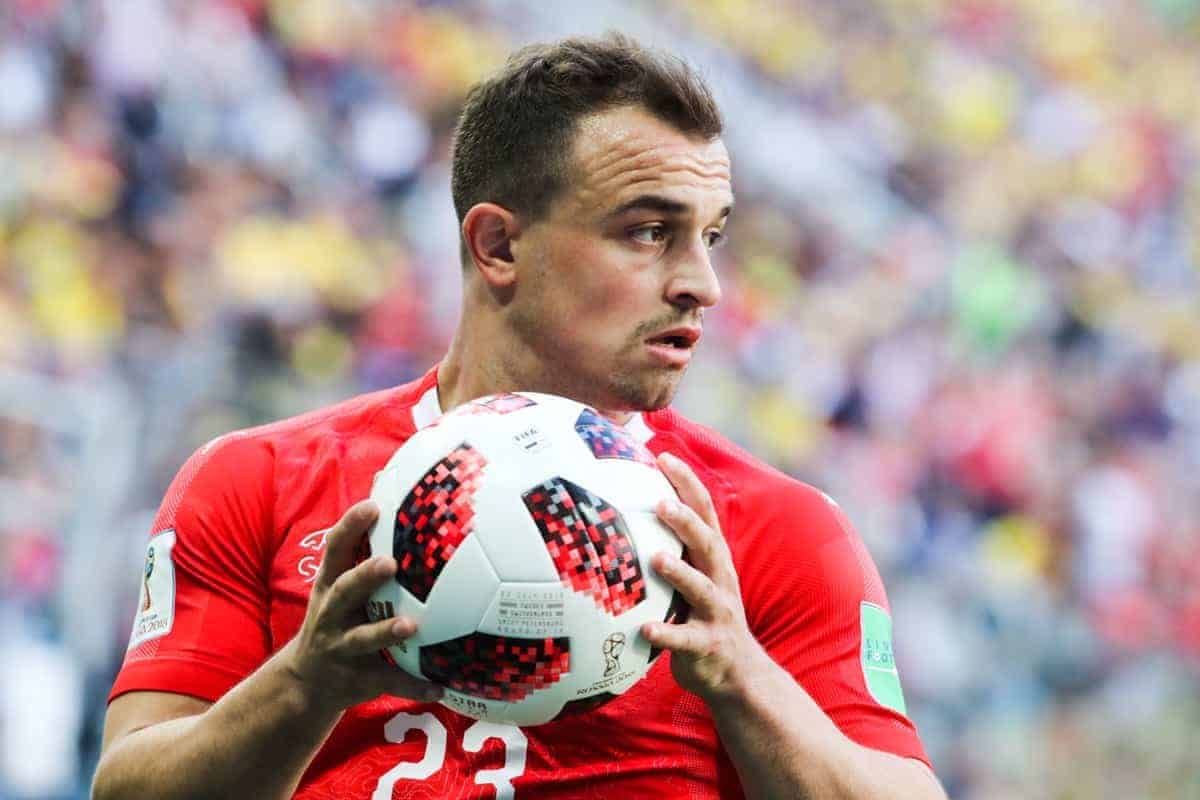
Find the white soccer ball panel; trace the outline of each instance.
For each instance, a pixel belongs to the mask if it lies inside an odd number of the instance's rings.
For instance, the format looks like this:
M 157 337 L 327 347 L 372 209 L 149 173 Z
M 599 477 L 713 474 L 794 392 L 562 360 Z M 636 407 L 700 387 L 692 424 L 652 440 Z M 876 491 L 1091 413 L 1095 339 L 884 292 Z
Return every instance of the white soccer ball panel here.
M 476 630 L 493 600 L 500 586 L 500 582 L 476 536 L 467 536 L 446 564 L 424 604 L 414 615 L 419 630 L 412 640 L 419 644 L 436 642 L 463 636 Z M 392 580 L 398 594 L 408 594 Z
M 603 498 L 626 513 L 638 511 L 652 513 L 661 499 L 679 499 L 670 482 L 658 468 L 649 466 L 640 462 L 616 459 L 595 459 L 593 471 L 589 479 L 594 483 L 586 485 L 596 493 L 607 492 Z
M 559 577 L 551 558 L 522 498 L 523 491 L 541 481 L 534 481 L 525 486 L 525 475 L 532 475 L 532 471 L 508 472 L 496 467 L 477 493 L 475 500 L 477 511 L 475 535 L 486 553 L 497 575 L 505 582 L 558 582 Z

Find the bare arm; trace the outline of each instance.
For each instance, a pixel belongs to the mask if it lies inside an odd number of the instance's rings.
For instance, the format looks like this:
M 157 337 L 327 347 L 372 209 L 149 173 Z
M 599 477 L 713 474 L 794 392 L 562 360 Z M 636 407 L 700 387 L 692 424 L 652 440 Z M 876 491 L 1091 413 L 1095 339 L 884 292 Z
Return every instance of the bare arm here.
M 686 624 L 650 623 L 641 632 L 653 645 L 671 650 L 673 673 L 682 686 L 706 699 L 721 739 L 736 768 L 746 796 L 758 798 L 942 800 L 946 797 L 934 774 L 920 762 L 860 746 L 846 737 L 789 673 L 773 661 L 748 630 L 736 574 L 709 495 L 695 474 L 682 461 L 664 455 L 659 462 L 684 503 L 664 503 L 658 513 L 686 545 L 692 564 L 665 553 L 658 554 L 653 565 L 692 605 L 692 614 Z
M 325 554 L 312 590 L 305 620 L 297 636 L 216 703 L 170 693 L 133 691 L 112 701 L 106 719 L 102 754 L 92 786 L 95 800 L 122 798 L 290 798 L 306 768 L 346 708 L 385 693 L 425 700 L 440 696 L 440 690 L 383 663 L 375 651 L 411 636 L 415 628 L 410 620 L 395 619 L 363 624 L 361 609 L 372 590 L 395 573 L 394 559 L 375 559 L 353 566 L 355 546 L 379 513 L 371 503 L 361 503 L 349 509 L 327 537 Z
M 736 671 L 742 678 L 733 684 L 732 690 L 710 704 L 719 735 L 737 769 L 747 797 L 759 798 L 871 798 L 875 800 L 911 800 L 923 798 L 944 800 L 944 794 L 934 774 L 921 762 L 861 746 L 846 737 L 795 680 L 760 648 L 747 656 L 763 659 L 756 664 L 745 663 Z

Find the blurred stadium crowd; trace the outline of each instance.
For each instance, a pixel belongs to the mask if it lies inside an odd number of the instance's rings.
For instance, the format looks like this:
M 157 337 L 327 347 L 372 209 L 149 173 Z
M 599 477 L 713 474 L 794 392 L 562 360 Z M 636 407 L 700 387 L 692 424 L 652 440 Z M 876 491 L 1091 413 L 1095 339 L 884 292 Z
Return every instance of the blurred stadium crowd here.
M 1200 798 L 1200 76 L 1200 4 L 1195 0 L 822 0 L 589 3 L 579 22 L 536 2 L 384 2 L 380 0 L 7 0 L 0 9 L 0 686 L 0 798 L 85 796 L 108 686 L 124 652 L 149 517 L 182 459 L 211 436 L 415 377 L 440 357 L 458 315 L 457 232 L 449 196 L 449 135 L 465 88 L 526 40 L 615 27 L 686 55 L 712 80 L 726 113 L 739 204 L 718 261 L 725 292 L 678 405 L 839 500 L 862 532 L 886 577 L 896 617 L 898 657 L 910 707 L 954 798 Z

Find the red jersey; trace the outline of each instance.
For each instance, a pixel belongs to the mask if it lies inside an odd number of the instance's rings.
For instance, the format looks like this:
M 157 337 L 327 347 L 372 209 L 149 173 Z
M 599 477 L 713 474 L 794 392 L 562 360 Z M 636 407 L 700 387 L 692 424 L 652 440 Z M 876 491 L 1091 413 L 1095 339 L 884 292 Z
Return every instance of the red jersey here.
M 194 453 L 176 477 L 154 523 L 132 642 L 109 699 L 134 689 L 173 692 L 215 701 L 297 634 L 322 554 L 324 534 L 352 504 L 369 495 L 373 477 L 401 444 L 439 415 L 435 369 L 412 384 L 363 396 L 307 415 L 218 438 Z M 722 748 L 705 702 L 677 686 L 664 653 L 641 682 L 597 710 L 526 729 L 477 721 L 440 706 L 384 696 L 347 710 L 303 776 L 296 798 L 439 798 L 742 798 L 734 767 Z M 757 461 L 718 436 L 669 409 L 635 416 L 626 427 L 655 453 L 670 451 L 690 464 L 711 494 L 737 570 L 749 625 L 760 644 L 796 679 L 848 737 L 864 746 L 928 762 L 914 727 L 905 715 L 891 656 L 889 607 L 876 568 L 842 513 L 823 494 Z

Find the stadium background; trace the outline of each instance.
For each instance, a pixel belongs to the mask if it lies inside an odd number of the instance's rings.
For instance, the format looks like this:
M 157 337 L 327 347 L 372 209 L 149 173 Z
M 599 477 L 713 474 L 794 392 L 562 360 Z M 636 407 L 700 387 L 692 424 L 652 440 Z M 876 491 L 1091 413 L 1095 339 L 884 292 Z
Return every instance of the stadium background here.
M 128 637 L 149 518 L 171 476 L 190 451 L 214 435 L 413 378 L 440 356 L 458 315 L 457 233 L 448 191 L 449 133 L 465 87 L 525 41 L 616 28 L 686 55 L 710 78 L 726 113 L 739 204 L 718 261 L 725 291 L 678 404 L 686 411 L 838 499 L 867 540 L 889 584 L 906 696 L 941 776 L 954 798 L 1200 798 L 1200 181 L 1200 4 L 1195 0 L 795 0 L 520 2 L 5 0 L 0 14 L 0 798 L 83 798 L 96 755 L 104 698 Z

